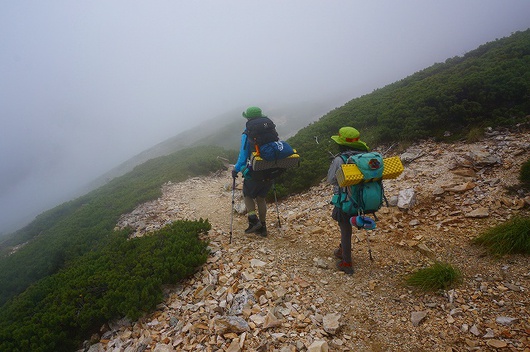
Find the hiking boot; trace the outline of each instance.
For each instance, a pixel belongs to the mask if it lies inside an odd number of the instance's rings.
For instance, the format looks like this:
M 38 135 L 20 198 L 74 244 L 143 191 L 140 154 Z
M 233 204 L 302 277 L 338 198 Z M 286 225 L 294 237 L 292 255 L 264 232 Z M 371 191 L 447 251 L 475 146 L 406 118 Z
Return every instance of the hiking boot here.
M 262 227 L 262 225 L 260 221 L 256 215 L 252 215 L 248 217 L 249 225 L 245 231 L 246 234 L 254 232 Z
M 336 265 L 337 269 L 344 272 L 349 275 L 352 275 L 354 272 L 354 270 L 352 266 L 352 264 L 350 261 L 349 263 L 342 260 L 343 261 L 338 261 Z
M 268 233 L 265 225 L 262 225 L 259 229 L 255 231 L 256 234 L 262 237 L 266 237 Z
M 344 258 L 342 256 L 342 248 L 340 244 L 339 247 L 335 250 L 334 251 L 334 256 L 339 259 L 340 259 Z

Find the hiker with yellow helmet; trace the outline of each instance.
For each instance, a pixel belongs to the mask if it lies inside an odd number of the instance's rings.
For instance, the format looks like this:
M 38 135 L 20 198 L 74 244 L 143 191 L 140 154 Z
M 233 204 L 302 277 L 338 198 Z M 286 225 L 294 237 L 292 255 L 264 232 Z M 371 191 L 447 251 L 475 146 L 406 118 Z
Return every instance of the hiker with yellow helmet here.
M 337 170 L 339 170 L 344 162 L 343 156 L 348 157 L 357 154 L 368 153 L 369 149 L 365 142 L 360 140 L 360 135 L 359 131 L 352 127 L 343 127 L 339 129 L 338 134 L 331 137 L 338 145 L 340 153 L 334 157 L 328 171 L 327 180 L 333 187 L 333 191 L 334 195 L 340 194 L 341 190 L 336 177 Z M 352 227 L 350 219 L 353 214 L 346 214 L 340 207 L 334 206 L 332 213 L 332 218 L 338 222 L 341 234 L 341 241 L 338 248 L 334 252 L 335 257 L 341 260 L 337 262 L 337 268 L 347 274 L 352 275 L 354 271 L 352 264 L 351 249 Z

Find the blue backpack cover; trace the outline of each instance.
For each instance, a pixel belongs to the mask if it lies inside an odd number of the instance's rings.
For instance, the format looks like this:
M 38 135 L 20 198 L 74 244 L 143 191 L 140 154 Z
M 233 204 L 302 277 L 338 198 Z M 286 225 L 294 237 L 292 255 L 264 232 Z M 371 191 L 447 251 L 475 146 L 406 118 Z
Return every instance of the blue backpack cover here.
M 273 161 L 286 158 L 294 154 L 294 150 L 287 142 L 283 141 L 274 141 L 261 145 L 259 148 L 260 157 L 267 161 Z
M 352 215 L 356 214 L 373 213 L 380 209 L 383 203 L 384 193 L 382 182 L 383 168 L 384 170 L 383 158 L 381 154 L 376 152 L 370 152 L 366 153 L 356 154 L 351 156 L 341 155 L 344 163 L 352 163 L 357 165 L 364 177 L 364 181 L 360 183 L 340 189 L 340 193 L 333 196 L 331 203 L 341 209 L 344 213 Z

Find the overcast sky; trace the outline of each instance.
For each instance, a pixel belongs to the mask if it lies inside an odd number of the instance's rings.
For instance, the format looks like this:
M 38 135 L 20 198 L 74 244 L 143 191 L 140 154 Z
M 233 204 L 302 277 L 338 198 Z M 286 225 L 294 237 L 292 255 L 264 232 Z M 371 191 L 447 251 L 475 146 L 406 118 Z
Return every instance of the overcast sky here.
M 316 100 L 338 96 L 353 99 L 450 57 L 460 56 L 482 44 L 530 27 L 530 1 L 526 0 L 432 0 L 401 1 L 307 0 L 291 1 L 169 0 L 159 1 L 111 0 L 43 1 L 0 1 L 0 232 L 65 200 L 77 189 L 136 154 L 176 134 L 234 108 L 260 104 L 264 109 L 272 104 Z

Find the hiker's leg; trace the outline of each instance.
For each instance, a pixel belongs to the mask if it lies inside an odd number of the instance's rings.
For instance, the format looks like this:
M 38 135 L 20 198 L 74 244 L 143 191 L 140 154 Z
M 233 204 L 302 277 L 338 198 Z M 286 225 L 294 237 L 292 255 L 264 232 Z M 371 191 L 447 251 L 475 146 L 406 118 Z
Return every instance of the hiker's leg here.
M 254 199 L 249 196 L 244 196 L 244 203 L 247 211 L 247 215 L 255 215 L 256 213 L 256 209 Z
M 245 196 L 244 198 L 245 206 L 247 210 L 248 221 L 249 225 L 248 226 L 245 230 L 244 232 L 246 233 L 250 233 L 254 232 L 262 227 L 261 223 L 256 214 L 254 201 L 251 197 Z
M 244 231 L 247 233 L 261 231 L 259 234 L 266 237 L 266 213 L 267 211 L 265 198 L 273 182 L 261 182 L 249 180 L 245 180 L 243 187 L 244 202 L 249 216 L 249 226 L 247 230 Z M 256 207 L 255 200 L 256 202 L 259 215 L 259 220 L 256 212 Z
M 346 216 L 347 218 L 347 214 L 343 213 L 338 207 L 334 207 L 332 211 L 331 216 L 333 220 L 337 221 L 340 229 L 341 227 L 341 223 Z M 342 250 L 342 239 L 337 249 L 334 250 L 334 256 L 339 259 L 343 259 Z M 341 228 L 341 238 L 343 232 Z
M 247 215 L 255 214 L 255 206 L 252 193 L 253 193 L 253 186 L 254 182 L 251 182 L 251 180 L 244 179 L 243 184 L 243 198 L 245 206 L 247 213 Z
M 248 220 L 249 224 L 247 228 L 246 228 L 244 232 L 247 233 L 251 233 L 261 229 L 262 225 L 256 213 L 256 207 L 254 199 L 253 200 L 252 195 L 247 193 L 243 197 L 245 205 L 247 212 Z
M 332 218 L 337 221 L 340 229 L 341 235 L 341 242 L 338 249 L 334 250 L 334 254 L 338 259 L 342 259 L 336 263 L 338 269 L 344 272 L 349 275 L 352 275 L 354 272 L 352 265 L 351 251 L 351 247 L 352 227 L 349 221 L 350 216 L 341 211 L 341 209 L 337 207 L 334 207 L 332 213 Z
M 257 197 L 256 200 L 259 217 L 261 225 L 261 228 L 257 231 L 256 232 L 259 236 L 266 237 L 267 235 L 266 220 L 266 216 L 267 210 L 266 201 L 264 197 Z
M 267 206 L 266 203 L 266 199 L 263 197 L 257 197 L 256 200 L 258 211 L 259 218 L 263 225 L 264 224 L 266 223 Z
M 350 263 L 352 262 L 351 251 L 352 229 L 352 227 L 349 220 L 340 219 L 342 220 L 338 222 L 341 233 L 341 240 L 342 258 L 344 262 Z

